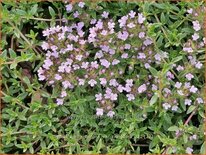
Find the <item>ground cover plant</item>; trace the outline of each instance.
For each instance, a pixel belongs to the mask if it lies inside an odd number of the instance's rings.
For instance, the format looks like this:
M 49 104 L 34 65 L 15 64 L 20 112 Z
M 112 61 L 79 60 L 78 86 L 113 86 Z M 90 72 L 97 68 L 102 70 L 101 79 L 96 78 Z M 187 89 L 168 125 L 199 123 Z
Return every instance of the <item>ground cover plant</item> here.
M 100 1 L 96 2 L 86 1 L 73 2 L 65 1 L 44 1 L 40 2 L 30 1 L 21 1 L 17 3 L 5 0 L 1 4 L 1 22 L 2 30 L 1 49 L 2 53 L 0 58 L 1 70 L 2 117 L 1 136 L 2 142 L 1 153 L 62 153 L 66 154 L 79 153 L 157 153 L 178 154 L 182 153 L 193 154 L 204 154 L 204 88 L 205 84 L 204 77 L 205 45 L 206 41 L 204 35 L 204 13 L 205 9 L 203 1 L 189 2 L 150 1 L 142 2 L 108 2 Z

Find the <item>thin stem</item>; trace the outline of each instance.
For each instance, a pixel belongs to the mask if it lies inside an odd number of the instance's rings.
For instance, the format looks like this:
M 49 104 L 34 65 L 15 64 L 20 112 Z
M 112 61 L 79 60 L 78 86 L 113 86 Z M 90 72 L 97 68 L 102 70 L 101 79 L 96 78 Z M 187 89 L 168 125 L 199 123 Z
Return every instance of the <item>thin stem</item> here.
M 184 124 L 184 126 L 188 125 L 189 122 L 192 118 L 195 113 L 196 113 L 198 106 L 197 106 L 190 115 L 187 119 Z M 168 150 L 171 146 L 167 146 L 163 152 L 162 154 L 166 154 Z M 176 137 L 177 140 L 182 134 L 182 132 L 179 132 Z
M 29 108 L 24 105 L 20 103 L 18 99 L 14 99 L 15 103 L 22 107 L 22 108 L 27 109 L 31 111 Z M 4 95 L 5 96 L 7 96 L 7 94 L 0 90 L 0 93 Z
M 30 18 L 29 19 L 32 20 L 45 21 L 50 21 L 48 22 L 53 21 L 60 21 L 60 22 L 64 20 L 62 19 L 50 19 L 40 18 L 32 17 Z M 20 17 L 23 19 L 27 19 L 29 18 L 24 17 Z
M 168 40 L 170 42 L 171 44 L 171 42 L 164 28 L 162 27 L 164 26 L 160 26 L 160 27 L 163 32 L 165 36 Z M 161 23 L 159 19 L 155 13 L 154 15 L 158 23 Z
M 36 54 L 40 54 L 38 52 L 29 41 L 23 34 L 13 23 L 8 20 L 7 21 L 15 30 L 16 28 L 16 32 L 17 30 L 20 35 L 27 43 L 36 53 Z

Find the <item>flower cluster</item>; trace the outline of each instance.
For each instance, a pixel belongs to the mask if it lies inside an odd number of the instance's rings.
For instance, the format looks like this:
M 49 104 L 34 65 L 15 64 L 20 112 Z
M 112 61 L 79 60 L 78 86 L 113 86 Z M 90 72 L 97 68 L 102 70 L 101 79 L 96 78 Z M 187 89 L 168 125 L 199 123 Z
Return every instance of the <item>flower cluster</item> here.
M 43 36 L 47 37 L 47 41 L 43 42 L 42 48 L 47 51 L 46 57 L 42 66 L 38 71 L 39 80 L 44 80 L 54 87 L 59 84 L 62 88 L 56 101 L 58 105 L 62 105 L 67 98 L 68 90 L 72 90 L 77 87 L 81 87 L 88 90 L 93 90 L 93 94 L 99 106 L 96 110 L 96 115 L 101 116 L 105 113 L 111 118 L 115 113 L 113 108 L 118 100 L 119 95 L 122 93 L 129 102 L 135 101 L 139 97 L 151 99 L 152 96 L 161 89 L 160 93 L 164 97 L 162 104 L 165 110 L 171 109 L 173 111 L 178 111 L 178 101 L 176 95 L 185 98 L 184 105 L 190 105 L 194 102 L 199 104 L 204 102 L 198 95 L 198 88 L 191 83 L 196 77 L 190 72 L 185 72 L 185 68 L 194 67 L 197 69 L 201 69 L 203 65 L 196 57 L 192 55 L 198 47 L 192 48 L 188 42 L 182 49 L 189 54 L 188 58 L 189 62 L 186 66 L 179 64 L 173 64 L 171 71 L 167 71 L 165 77 L 167 81 L 173 81 L 168 83 L 161 88 L 161 78 L 150 74 L 150 68 L 154 65 L 158 67 L 169 58 L 167 51 L 159 53 L 154 50 L 153 40 L 147 36 L 146 17 L 141 13 L 136 12 L 132 10 L 126 15 L 116 20 L 110 18 L 110 14 L 105 11 L 101 14 L 101 18 L 97 19 L 91 19 L 89 28 L 83 21 L 76 22 L 66 26 L 58 26 L 49 28 L 43 31 Z M 201 28 L 200 24 L 197 20 L 192 23 L 195 32 L 192 36 L 192 40 L 196 42 L 200 41 L 200 37 L 199 32 Z M 74 18 L 78 18 L 81 14 L 77 11 L 73 11 L 73 4 L 66 4 L 66 10 L 69 14 L 72 10 Z M 185 80 L 178 80 L 177 75 L 174 74 L 174 70 L 179 74 L 183 75 L 187 82 L 180 82 Z M 76 5 L 81 8 L 85 7 L 84 2 L 80 2 Z M 193 93 L 196 99 L 188 99 Z M 176 94 L 171 91 L 172 89 L 176 89 Z M 199 46 L 203 47 L 204 42 Z

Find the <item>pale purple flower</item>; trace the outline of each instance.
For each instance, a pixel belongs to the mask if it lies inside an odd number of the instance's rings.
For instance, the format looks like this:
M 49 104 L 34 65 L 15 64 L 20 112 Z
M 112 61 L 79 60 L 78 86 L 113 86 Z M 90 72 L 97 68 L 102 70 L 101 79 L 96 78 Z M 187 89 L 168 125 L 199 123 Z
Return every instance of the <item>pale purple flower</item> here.
M 155 60 L 160 61 L 161 61 L 161 55 L 157 53 L 158 54 L 155 54 L 154 58 L 155 56 Z
M 44 75 L 38 74 L 39 80 L 42 81 L 46 79 L 46 77 Z
M 98 61 L 95 61 L 91 62 L 91 67 L 97 69 L 98 69 L 99 65 L 97 62 Z
M 43 31 L 43 36 L 49 36 L 50 35 L 50 31 L 51 30 L 47 29 Z
M 101 16 L 106 19 L 107 18 L 108 18 L 109 13 L 105 11 L 104 11 Z
M 130 49 L 131 47 L 131 45 L 129 44 L 125 44 L 125 48 L 124 46 L 125 49 Z
M 146 18 L 144 17 L 142 13 L 138 13 L 138 23 L 141 24 L 145 21 Z
M 127 24 L 127 27 L 132 28 L 136 27 L 135 26 L 135 24 L 131 22 L 132 23 Z
M 186 98 L 184 104 L 187 105 L 191 105 L 192 101 L 193 100 L 187 99 Z
M 68 12 L 72 11 L 73 7 L 72 4 L 68 4 L 67 6 L 66 4 L 66 11 Z
M 51 49 L 53 51 L 55 51 L 59 48 L 57 46 L 53 45 L 52 44 Z
M 126 85 L 130 87 L 134 86 L 133 85 L 133 79 L 127 79 L 126 81 Z
M 62 76 L 58 74 L 55 74 L 55 79 L 57 80 L 61 80 L 62 78 Z
M 145 36 L 145 32 L 140 32 L 138 36 L 140 37 L 138 38 L 144 38 Z
M 186 153 L 188 154 L 192 154 L 193 150 L 192 148 L 188 147 L 186 149 Z
M 112 61 L 112 65 L 116 65 L 121 62 L 117 59 L 115 59 Z
M 87 69 L 89 64 L 89 62 L 82 62 L 81 68 Z
M 100 59 L 100 61 L 101 65 L 107 68 L 109 68 L 109 67 L 111 63 L 105 59 Z
M 203 65 L 203 64 L 199 62 L 198 61 L 195 65 L 196 68 L 201 69 Z
M 96 101 L 98 101 L 102 100 L 102 94 L 100 93 L 95 95 Z
M 185 82 L 184 86 L 186 89 L 190 88 L 190 82 Z
M 98 58 L 102 58 L 104 55 L 102 51 L 101 50 L 99 51 L 95 54 L 95 59 Z
M 199 31 L 201 28 L 199 21 L 198 22 L 197 20 L 192 22 L 193 24 L 193 28 L 195 31 Z
M 122 31 L 124 32 L 118 32 L 118 38 L 125 41 L 128 37 L 129 35 L 127 31 Z
M 99 19 L 96 25 L 96 28 L 101 29 L 103 28 L 103 22 L 100 20 Z
M 49 48 L 49 44 L 48 43 L 44 41 L 41 46 L 43 48 L 41 49 L 47 50 Z
M 93 87 L 98 83 L 93 79 L 92 79 L 88 81 L 88 84 L 92 87 Z
M 183 47 L 183 51 L 185 51 L 189 53 L 192 53 L 193 51 L 194 50 L 190 47 Z
M 151 67 L 150 64 L 146 63 L 144 65 L 146 69 L 150 68 Z
M 77 18 L 79 16 L 79 12 L 77 11 L 76 10 L 73 14 L 74 18 Z
M 153 84 L 152 85 L 152 90 L 155 91 L 157 90 L 157 86 Z
M 178 107 L 179 106 L 175 105 L 173 106 L 172 106 L 171 110 L 173 111 L 177 111 Z
M 65 69 L 66 73 L 70 73 L 71 71 L 71 66 L 65 66 Z
M 115 27 L 115 23 L 111 21 L 109 22 L 108 23 L 108 27 L 109 29 L 113 29 Z
M 198 104 L 204 103 L 203 99 L 201 98 L 197 98 L 196 100 Z
M 196 140 L 197 139 L 197 135 L 195 134 L 189 137 L 191 138 L 188 139 L 192 140 Z
M 56 103 L 57 101 L 57 105 L 62 105 L 64 101 L 64 99 L 57 98 Z
M 119 84 L 117 88 L 117 89 L 119 92 L 123 92 L 124 88 L 123 86 Z
M 165 110 L 167 110 L 172 107 L 171 106 L 169 103 L 164 103 L 163 106 Z
M 135 17 L 136 13 L 136 11 L 135 13 L 132 9 L 129 14 L 129 15 L 131 19 Z
M 53 63 L 50 59 L 45 59 L 44 61 L 43 68 L 45 68 L 47 71 L 50 67 L 51 65 L 52 67 Z
M 65 70 L 65 65 L 62 64 L 62 65 L 58 67 L 58 72 L 63 73 Z
M 118 20 L 120 28 L 123 28 L 121 27 L 125 26 L 126 22 L 128 18 L 128 16 L 122 16 L 124 17 L 120 17 L 122 18 Z
M 100 84 L 104 86 L 107 84 L 107 80 L 104 78 L 100 78 L 99 81 L 100 79 Z
M 80 69 L 80 66 L 76 64 L 75 64 L 71 66 L 74 68 L 72 69 L 76 70 Z
M 83 2 L 79 2 L 78 5 L 81 9 L 82 8 L 85 6 L 85 3 Z
M 131 92 L 131 87 L 127 85 L 124 87 L 125 92 L 126 91 L 127 92 Z
M 121 56 L 121 58 L 125 59 L 128 58 L 128 53 L 123 53 Z
M 107 114 L 107 116 L 112 118 L 114 116 L 115 112 L 113 111 L 109 111 Z
M 194 76 L 190 73 L 186 74 L 185 77 L 188 78 L 186 79 L 190 81 L 193 77 L 194 79 Z
M 138 53 L 138 58 L 141 59 L 145 59 L 146 57 L 147 56 L 143 53 Z
M 194 86 L 192 86 L 191 85 L 190 92 L 195 93 L 199 90 Z
M 90 24 L 95 24 L 97 20 L 96 19 L 92 19 L 90 22 Z
M 98 116 L 102 116 L 103 114 L 103 109 L 99 108 L 96 108 L 96 115 Z
M 182 85 L 182 83 L 180 82 L 176 82 L 175 85 L 175 87 L 179 89 Z
M 191 8 L 186 11 L 190 14 L 192 14 L 193 10 L 192 8 Z
M 130 101 L 131 101 L 135 99 L 134 95 L 132 94 L 128 94 L 126 95 L 129 102 Z
M 111 79 L 109 82 L 110 87 L 111 86 L 115 86 L 114 87 L 118 86 L 118 84 L 116 80 L 117 79 Z
M 196 33 L 195 32 L 192 36 L 192 38 L 195 42 L 198 38 L 199 40 L 199 35 Z
M 62 82 L 62 84 L 64 88 L 64 89 L 68 89 L 67 88 L 72 86 L 72 85 L 69 81 L 65 80 L 67 81 Z
M 73 44 L 69 44 L 68 43 L 67 48 L 66 50 L 71 51 L 73 50 Z
M 81 61 L 83 57 L 83 55 L 77 55 L 76 58 L 76 60 Z
M 114 93 L 111 93 L 110 95 L 110 99 L 113 101 L 117 100 L 118 95 Z
M 78 79 L 80 87 L 81 85 L 82 87 L 85 83 L 85 80 L 83 79 Z
M 65 90 L 64 89 L 61 93 L 61 96 L 62 98 L 67 96 L 67 94 Z
M 183 69 L 185 68 L 180 65 L 178 65 L 176 69 L 178 70 L 176 71 L 180 71 L 185 70 Z
M 66 65 L 72 65 L 73 61 L 72 59 L 67 58 L 65 64 Z
M 107 35 L 108 31 L 106 30 L 102 30 L 101 34 L 105 36 Z
M 146 88 L 146 84 L 142 84 L 138 89 L 139 94 L 140 93 L 144 93 L 142 92 L 146 91 L 147 87 Z
M 169 79 L 174 79 L 174 76 L 169 70 L 166 74 Z

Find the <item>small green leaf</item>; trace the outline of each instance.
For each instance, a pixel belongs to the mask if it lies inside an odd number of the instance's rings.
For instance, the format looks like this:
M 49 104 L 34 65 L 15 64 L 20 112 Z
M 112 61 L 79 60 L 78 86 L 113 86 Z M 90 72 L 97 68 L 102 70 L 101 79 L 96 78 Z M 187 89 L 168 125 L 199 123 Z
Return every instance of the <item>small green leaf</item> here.
M 166 23 L 166 19 L 164 13 L 162 12 L 160 17 L 160 21 L 164 24 Z
M 154 102 L 155 104 L 158 98 L 158 95 L 155 93 L 151 99 L 149 103 L 150 103 L 150 106 L 154 104 Z
M 178 56 L 178 57 L 172 59 L 171 63 L 173 64 L 179 61 L 183 58 L 182 56 Z
M 53 8 L 49 6 L 49 12 L 52 17 L 55 17 L 55 12 Z
M 206 154 L 205 147 L 205 142 L 204 142 L 201 147 L 200 150 L 200 154 Z
M 168 131 L 177 131 L 178 129 L 178 127 L 176 126 L 172 126 L 168 128 Z
M 187 113 L 187 114 L 191 113 L 193 111 L 195 111 L 193 110 L 197 107 L 193 105 L 192 105 L 188 108 Z
M 38 6 L 38 4 L 35 4 L 29 12 L 29 14 L 33 15 L 36 14 Z
M 155 68 L 151 67 L 149 69 L 152 75 L 154 76 L 158 76 L 158 72 Z

